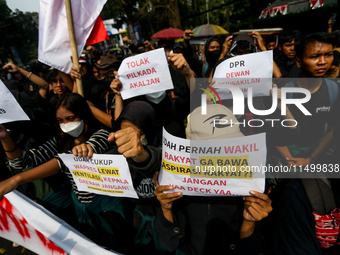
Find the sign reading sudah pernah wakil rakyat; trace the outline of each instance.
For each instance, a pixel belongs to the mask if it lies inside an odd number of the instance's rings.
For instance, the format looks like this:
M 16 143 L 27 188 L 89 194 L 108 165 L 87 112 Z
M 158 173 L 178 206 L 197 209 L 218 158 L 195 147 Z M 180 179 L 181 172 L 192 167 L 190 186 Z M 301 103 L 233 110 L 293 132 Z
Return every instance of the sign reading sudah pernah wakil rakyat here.
M 189 140 L 176 137 L 169 134 L 163 128 L 162 165 L 159 176 L 159 181 L 160 185 L 170 185 L 174 187 L 174 191 L 181 191 L 183 195 L 200 196 L 248 196 L 251 189 L 260 192 L 264 192 L 265 178 L 263 171 L 259 171 L 259 167 L 265 165 L 266 161 L 265 133 L 242 137 L 211 140 Z
M 77 157 L 71 154 L 59 154 L 59 157 L 63 160 L 64 164 L 68 167 L 71 173 L 79 191 L 84 191 L 102 195 L 137 198 L 138 197 L 134 189 L 128 165 L 124 156 L 122 155 L 108 155 L 94 154 L 92 158 L 88 159 L 85 157 Z
M 125 99 L 141 95 L 145 95 L 151 93 L 173 89 L 173 85 L 164 49 L 162 48 L 160 49 L 154 50 L 124 59 L 121 64 L 119 70 L 118 69 L 119 78 L 123 86 L 121 93 L 122 98 Z

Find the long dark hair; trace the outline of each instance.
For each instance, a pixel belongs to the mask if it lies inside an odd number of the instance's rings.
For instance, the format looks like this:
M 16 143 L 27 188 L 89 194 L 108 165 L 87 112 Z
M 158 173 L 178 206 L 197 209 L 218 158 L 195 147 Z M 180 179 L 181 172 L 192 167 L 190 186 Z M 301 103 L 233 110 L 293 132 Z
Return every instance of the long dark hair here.
M 83 97 L 76 93 L 68 93 L 61 96 L 58 100 L 56 107 L 56 111 L 61 107 L 63 107 L 70 111 L 75 115 L 83 120 L 85 125 L 87 123 L 87 130 L 85 135 L 86 141 L 95 132 L 99 129 L 98 123 L 95 119 L 86 101 Z M 63 136 L 59 124 L 57 123 L 58 130 L 58 134 L 57 139 L 62 149 L 67 151 L 70 148 L 65 148 L 72 137 L 64 133 Z M 73 145 L 72 143 L 69 145 Z

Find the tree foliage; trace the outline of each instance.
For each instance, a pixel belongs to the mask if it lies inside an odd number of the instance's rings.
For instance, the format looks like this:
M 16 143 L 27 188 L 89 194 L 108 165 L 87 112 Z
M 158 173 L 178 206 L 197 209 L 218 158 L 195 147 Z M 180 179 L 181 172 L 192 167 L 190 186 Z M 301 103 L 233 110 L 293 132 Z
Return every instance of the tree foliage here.
M 192 29 L 200 25 L 208 23 L 207 13 L 202 13 L 207 10 L 216 9 L 209 12 L 209 23 L 219 25 L 226 28 L 227 16 L 227 7 L 225 4 L 229 2 L 225 0 L 135 0 L 108 0 L 103 10 L 102 15 L 103 19 L 114 19 L 116 23 L 116 28 L 120 28 L 123 22 L 132 23 L 139 22 L 143 37 L 147 39 L 156 32 L 165 28 L 171 27 L 183 29 Z M 261 11 L 268 5 L 268 0 L 240 0 L 242 1 L 229 0 L 230 3 L 229 10 L 230 21 L 231 27 L 241 22 L 248 22 L 250 28 L 252 25 L 252 20 L 260 15 Z
M 38 42 L 38 13 L 30 13 L 28 12 L 24 13 L 18 10 L 12 13 L 4 0 L 0 0 L 0 10 L 2 14 L 0 17 L 0 31 L 1 35 L 0 40 L 0 57 L 3 62 L 7 62 L 8 57 L 14 59 L 10 49 L 11 46 L 15 47 L 18 52 L 20 57 L 23 62 L 28 62 L 32 58 L 37 58 Z

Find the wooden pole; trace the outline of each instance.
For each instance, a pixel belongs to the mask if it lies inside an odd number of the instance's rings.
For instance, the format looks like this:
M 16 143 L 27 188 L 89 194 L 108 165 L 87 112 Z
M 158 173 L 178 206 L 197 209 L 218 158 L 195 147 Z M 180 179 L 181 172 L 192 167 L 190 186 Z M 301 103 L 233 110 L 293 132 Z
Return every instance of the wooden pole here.
M 69 35 L 70 41 L 70 45 L 72 53 L 73 60 L 73 64 L 79 71 L 79 59 L 78 55 L 77 46 L 75 38 L 74 28 L 72 11 L 71 0 L 63 0 L 65 1 L 65 5 L 67 18 Z M 84 96 L 83 90 L 82 81 L 81 79 L 76 79 L 77 89 L 79 95 Z

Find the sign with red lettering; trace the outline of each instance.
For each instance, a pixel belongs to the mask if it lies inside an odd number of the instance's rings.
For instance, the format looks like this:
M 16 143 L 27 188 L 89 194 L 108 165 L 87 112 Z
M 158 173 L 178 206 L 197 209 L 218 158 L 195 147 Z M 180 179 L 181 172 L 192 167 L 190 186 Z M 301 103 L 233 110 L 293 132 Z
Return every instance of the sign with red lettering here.
M 128 165 L 124 156 L 122 155 L 106 155 L 94 154 L 92 158 L 88 159 L 85 157 L 77 157 L 71 154 L 59 154 L 59 156 L 63 161 L 65 165 L 69 168 L 75 182 L 79 191 L 84 191 L 102 195 L 121 197 L 139 198 L 138 197 L 134 189 Z
M 113 251 L 109 251 L 100 247 L 91 241 L 65 222 L 57 217 L 40 205 L 31 200 L 16 190 L 7 194 L 0 203 L 0 235 L 4 238 L 17 243 L 37 254 L 52 255 L 81 255 L 85 254 L 90 255 L 95 255 L 99 254 L 106 255 L 118 254 Z
M 273 51 L 265 51 L 263 52 L 253 53 L 229 58 L 219 64 L 216 68 L 213 78 L 215 82 L 214 86 L 221 99 L 233 99 L 232 94 L 228 87 L 234 86 L 241 90 L 247 98 L 249 89 L 251 89 L 252 97 L 265 96 L 269 96 L 272 87 L 273 67 Z
M 266 139 L 264 133 L 250 136 L 210 140 L 189 140 L 175 137 L 163 130 L 162 166 L 159 176 L 160 185 L 170 185 L 174 187 L 174 191 L 181 191 L 183 195 L 200 196 L 249 196 L 249 191 L 254 190 L 260 192 L 264 192 L 265 178 L 265 172 L 262 168 L 266 162 Z
M 173 85 L 168 66 L 165 53 L 163 48 L 158 49 L 154 50 L 124 59 L 118 71 L 119 75 L 119 78 L 123 85 L 121 93 L 122 98 L 126 99 L 141 95 L 145 95 L 151 93 L 173 89 Z

